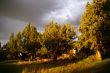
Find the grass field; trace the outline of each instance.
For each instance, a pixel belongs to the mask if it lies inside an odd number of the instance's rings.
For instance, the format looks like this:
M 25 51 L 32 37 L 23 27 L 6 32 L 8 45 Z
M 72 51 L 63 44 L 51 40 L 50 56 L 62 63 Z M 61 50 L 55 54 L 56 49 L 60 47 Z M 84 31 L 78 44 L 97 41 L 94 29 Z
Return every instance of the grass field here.
M 94 63 L 94 60 L 89 60 L 88 58 L 86 59 L 85 59 L 81 61 L 76 63 L 65 60 L 54 62 L 50 61 L 50 62 L 41 63 L 37 63 L 35 62 L 31 63 L 17 64 L 17 61 L 8 61 L 0 63 L 0 73 L 110 73 L 110 59 L 108 59 L 101 61 L 95 61 Z

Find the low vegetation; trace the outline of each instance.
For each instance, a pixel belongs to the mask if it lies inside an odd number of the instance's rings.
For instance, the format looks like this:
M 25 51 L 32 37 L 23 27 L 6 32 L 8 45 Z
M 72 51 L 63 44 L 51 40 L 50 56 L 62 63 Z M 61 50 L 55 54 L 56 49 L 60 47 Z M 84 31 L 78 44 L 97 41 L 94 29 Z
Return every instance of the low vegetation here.
M 109 69 L 110 65 L 110 59 L 102 60 L 104 61 L 100 60 L 95 60 L 97 59 L 93 56 L 91 56 L 87 58 L 75 63 L 73 62 L 67 61 L 69 60 L 64 60 L 60 61 L 60 60 L 56 62 L 51 62 L 53 61 L 48 62 L 36 63 L 38 62 L 26 63 L 18 64 L 18 62 L 14 62 L 10 63 L 8 62 L 6 63 L 5 61 L 5 64 L 1 63 L 0 64 L 0 72 L 3 73 L 8 73 L 6 72 L 11 73 L 105 73 L 105 72 L 109 73 L 110 71 Z

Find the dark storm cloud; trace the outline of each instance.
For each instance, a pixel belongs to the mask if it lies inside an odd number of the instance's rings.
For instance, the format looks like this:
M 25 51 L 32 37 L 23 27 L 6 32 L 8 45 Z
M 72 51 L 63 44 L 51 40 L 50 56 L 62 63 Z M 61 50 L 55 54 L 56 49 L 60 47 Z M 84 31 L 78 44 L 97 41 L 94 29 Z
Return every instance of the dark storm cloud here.
M 53 19 L 61 23 L 66 22 L 70 22 L 74 24 L 75 24 L 76 28 L 79 23 L 80 18 L 82 13 L 84 10 L 84 8 L 88 0 L 0 0 L 0 40 L 2 40 L 2 41 L 7 39 L 9 35 L 9 33 L 19 31 L 17 30 L 22 30 L 27 23 L 27 22 L 31 22 L 37 25 L 39 31 L 42 31 L 43 29 L 44 23 L 45 23 L 51 20 L 52 19 Z
M 29 21 L 33 21 L 34 17 L 38 17 L 39 20 L 42 16 L 43 17 L 44 14 L 49 12 L 51 10 L 55 9 L 55 3 L 57 3 L 52 0 L 4 0 L 4 3 L 3 1 L 3 0 L 2 0 L 1 4 L 2 2 L 3 4 L 2 3 L 0 7 L 1 7 L 0 11 L 1 9 L 0 13 L 2 16 L 6 16 L 22 20 L 25 21 L 23 20 Z
M 41 32 L 42 28 L 43 20 L 42 20 L 44 15 L 46 14 L 44 13 L 48 13 L 51 9 L 52 10 L 57 8 L 54 6 L 56 2 L 54 2 L 51 0 L 0 0 L 0 40 L 7 39 L 7 38 L 9 35 L 9 33 L 14 32 L 18 30 L 24 29 L 23 28 L 23 26 L 25 26 L 27 22 L 31 22 L 38 25 L 36 26 L 40 28 L 38 28 Z
M 10 33 L 14 33 L 23 29 L 26 23 L 18 20 L 12 19 L 5 17 L 1 17 L 0 20 L 0 42 L 2 42 L 2 44 L 6 42 L 10 34 Z
M 77 6 L 79 3 L 79 6 L 83 5 L 81 4 L 86 2 L 90 0 L 57 0 L 59 1 L 55 0 L 1 0 L 0 5 L 1 5 L 0 8 L 0 15 L 3 16 L 9 17 L 12 18 L 21 20 L 26 21 L 35 22 L 39 23 L 43 18 L 44 16 L 52 11 L 56 11 L 54 12 L 61 10 L 63 10 L 64 7 L 68 7 L 69 5 L 73 5 L 73 9 L 75 4 L 76 6 L 76 10 L 78 10 Z M 81 11 L 77 12 L 80 13 L 80 12 Z

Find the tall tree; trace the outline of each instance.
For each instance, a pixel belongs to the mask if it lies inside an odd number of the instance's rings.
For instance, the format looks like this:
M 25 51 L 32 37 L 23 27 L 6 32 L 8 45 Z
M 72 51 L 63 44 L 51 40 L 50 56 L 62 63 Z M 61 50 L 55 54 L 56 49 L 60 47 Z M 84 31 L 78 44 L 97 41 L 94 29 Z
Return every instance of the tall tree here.
M 0 43 L 0 50 L 1 48 L 1 41 Z
M 73 43 L 72 39 L 73 41 L 75 37 L 76 39 L 76 34 L 74 26 L 70 25 L 72 24 L 67 23 L 67 24 L 62 25 L 60 29 L 60 38 L 62 39 L 60 45 L 61 43 L 61 49 L 63 47 L 65 51 L 70 50 L 73 46 L 73 45 L 72 41 Z
M 81 41 L 83 46 L 87 47 L 92 49 L 101 51 L 102 54 L 104 51 L 104 50 L 108 50 L 110 47 L 109 42 L 110 44 L 110 38 L 109 40 L 110 35 L 109 31 L 110 33 L 110 0 L 93 0 L 92 3 L 87 3 L 86 7 L 86 11 L 84 13 L 82 17 L 81 24 L 80 23 L 79 31 L 81 32 L 80 41 Z
M 31 53 L 36 54 L 34 53 L 38 50 L 36 49 L 39 49 L 40 45 L 37 38 L 38 38 L 39 34 L 37 31 L 36 27 L 34 25 L 30 24 L 28 24 L 24 29 L 22 33 L 23 39 L 23 46 L 26 50 L 27 49 L 28 52 Z
M 17 52 L 25 52 L 25 48 L 24 50 L 23 47 L 22 35 L 20 31 L 16 34 L 15 40 L 16 38 L 16 44 Z
M 42 37 L 43 39 L 44 44 L 47 49 L 52 52 L 53 56 L 54 56 L 54 60 L 56 60 L 58 52 L 59 40 L 59 33 L 58 35 L 60 27 L 57 23 L 52 21 L 53 22 L 49 22 L 51 23 L 45 27 L 45 30 Z
M 9 36 L 9 40 L 7 44 L 8 49 L 10 53 L 15 53 L 16 51 L 16 44 L 17 46 L 15 38 L 14 33 L 11 33 L 10 38 Z

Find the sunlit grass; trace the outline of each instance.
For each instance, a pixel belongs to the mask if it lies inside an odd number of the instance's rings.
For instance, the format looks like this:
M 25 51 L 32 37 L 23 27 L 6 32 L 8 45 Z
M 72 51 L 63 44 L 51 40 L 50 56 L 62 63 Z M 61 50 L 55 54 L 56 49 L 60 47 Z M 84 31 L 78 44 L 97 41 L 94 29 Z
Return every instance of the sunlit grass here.
M 28 62 L 24 61 L 23 63 L 22 61 L 14 62 L 12 60 L 12 63 L 8 62 L 10 63 L 6 63 L 6 62 L 2 64 L 1 62 L 0 67 L 0 73 L 2 72 L 3 73 L 8 73 L 6 72 L 11 73 L 88 73 L 88 71 L 91 72 L 92 67 L 96 66 L 94 65 L 96 64 L 92 62 L 97 62 L 97 61 L 94 56 L 92 56 L 88 57 L 88 58 L 76 63 L 72 62 L 73 63 L 68 62 L 67 60 L 59 62 L 60 61 L 56 62 L 51 62 L 39 63 L 35 61 L 31 62 L 33 61 Z
M 106 70 L 109 72 L 110 72 L 109 67 L 110 69 L 110 59 L 104 60 L 105 61 L 97 60 L 95 56 L 91 56 L 81 61 L 77 62 L 76 63 L 67 61 L 68 60 L 63 61 L 59 62 L 61 61 L 55 62 L 51 62 L 53 61 L 43 63 L 41 62 L 42 63 L 35 62 L 27 63 L 29 62 L 25 63 L 22 63 L 22 60 L 21 63 L 22 64 L 17 64 L 18 62 L 13 63 L 13 61 L 11 65 L 11 63 L 6 63 L 5 61 L 5 64 L 1 64 L 0 62 L 0 73 L 105 73 L 105 69 Z

